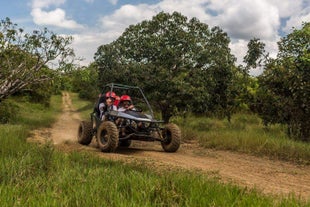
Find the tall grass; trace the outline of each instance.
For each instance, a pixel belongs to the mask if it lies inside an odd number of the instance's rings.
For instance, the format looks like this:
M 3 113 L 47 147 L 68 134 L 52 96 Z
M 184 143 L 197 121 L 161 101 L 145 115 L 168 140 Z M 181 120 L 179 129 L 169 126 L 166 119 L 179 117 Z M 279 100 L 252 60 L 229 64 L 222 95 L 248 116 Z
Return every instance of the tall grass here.
M 51 156 L 51 146 L 47 145 L 43 148 L 26 142 L 26 139 L 29 135 L 31 130 L 42 127 L 49 127 L 56 120 L 57 116 L 60 112 L 61 100 L 61 96 L 53 96 L 51 100 L 52 107 L 48 108 L 43 106 L 43 105 L 25 102 L 17 101 L 15 103 L 18 107 L 18 111 L 16 111 L 16 118 L 13 123 L 9 124 L 0 125 L 0 139 L 1 143 L 0 148 L 0 161 L 1 165 L 0 172 L 0 181 L 6 183 L 15 183 L 15 181 L 26 179 L 33 177 L 33 173 L 39 173 L 49 165 L 48 154 Z
M 198 139 L 200 143 L 203 147 L 235 151 L 252 154 L 259 156 L 267 156 L 272 158 L 304 164 L 310 164 L 310 144 L 290 139 L 285 133 L 285 127 L 278 125 L 272 125 L 267 128 L 262 124 L 260 119 L 256 115 L 250 114 L 235 114 L 232 118 L 230 123 L 226 120 L 221 120 L 213 118 L 199 117 L 190 116 L 185 119 L 178 117 L 173 120 L 181 126 L 184 140 Z
M 20 167 L 21 172 L 19 176 L 5 176 L 7 181 L 1 181 L 0 190 L 0 200 L 1 206 L 302 206 L 308 204 L 293 198 L 273 198 L 269 196 L 262 196 L 256 191 L 238 187 L 230 184 L 223 185 L 217 180 L 209 178 L 204 175 L 196 173 L 184 171 L 175 171 L 171 172 L 165 171 L 161 173 L 154 172 L 141 166 L 106 160 L 97 158 L 92 156 L 87 153 L 75 152 L 65 155 L 57 151 L 53 151 L 48 172 L 37 165 L 33 165 L 28 162 L 28 165 L 24 164 Z M 35 150 L 31 150 L 32 156 L 38 156 Z M 32 169 L 32 171 L 26 171 L 25 169 Z
M 17 115 L 17 117 L 13 124 L 18 124 L 32 128 L 49 127 L 54 123 L 61 111 L 61 96 L 52 96 L 51 99 L 51 107 L 47 107 L 41 104 L 31 103 L 27 102 L 23 102 L 17 101 L 16 104 L 18 106 L 18 110 L 16 111 Z

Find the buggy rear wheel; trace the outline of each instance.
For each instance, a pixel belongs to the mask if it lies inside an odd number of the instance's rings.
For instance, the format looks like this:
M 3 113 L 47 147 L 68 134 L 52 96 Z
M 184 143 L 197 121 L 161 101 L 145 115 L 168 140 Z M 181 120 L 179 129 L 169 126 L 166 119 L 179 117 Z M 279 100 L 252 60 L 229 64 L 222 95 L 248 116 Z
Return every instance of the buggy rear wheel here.
M 87 121 L 81 121 L 78 130 L 78 136 L 77 134 L 78 143 L 82 144 L 83 145 L 87 145 L 91 143 L 93 135 L 92 132 L 92 123 Z
M 161 143 L 162 146 L 165 152 L 175 152 L 179 149 L 181 141 L 181 131 L 177 125 L 171 123 L 166 125 L 162 132 L 162 135 L 164 139 Z
M 113 152 L 117 148 L 119 139 L 118 134 L 118 130 L 116 126 L 113 122 L 109 121 L 104 121 L 99 127 L 97 131 L 97 139 L 98 145 L 101 151 L 104 152 Z

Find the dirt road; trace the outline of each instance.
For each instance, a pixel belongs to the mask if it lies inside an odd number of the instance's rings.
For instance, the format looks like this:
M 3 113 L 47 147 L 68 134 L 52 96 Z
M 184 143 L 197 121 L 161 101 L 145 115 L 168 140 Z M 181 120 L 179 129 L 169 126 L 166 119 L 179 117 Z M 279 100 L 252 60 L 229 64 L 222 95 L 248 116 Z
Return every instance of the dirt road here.
M 164 153 L 159 143 L 133 142 L 131 147 L 127 149 L 120 149 L 113 153 L 103 153 L 99 151 L 94 140 L 89 146 L 78 145 L 76 136 L 80 118 L 78 113 L 72 106 L 70 97 L 68 93 L 63 93 L 63 112 L 52 128 L 34 131 L 30 140 L 41 141 L 52 140 L 56 147 L 68 151 L 76 150 L 91 151 L 95 155 L 103 157 L 107 159 L 120 160 L 127 162 L 139 161 L 146 163 L 150 166 L 168 168 L 172 167 L 198 171 L 219 177 L 224 182 L 230 182 L 250 188 L 255 188 L 267 194 L 274 194 L 286 196 L 290 194 L 294 194 L 306 200 L 310 200 L 310 166 L 298 166 L 285 162 L 270 160 L 242 154 L 225 151 L 216 151 L 201 148 L 195 143 L 183 143 L 180 148 L 176 153 Z

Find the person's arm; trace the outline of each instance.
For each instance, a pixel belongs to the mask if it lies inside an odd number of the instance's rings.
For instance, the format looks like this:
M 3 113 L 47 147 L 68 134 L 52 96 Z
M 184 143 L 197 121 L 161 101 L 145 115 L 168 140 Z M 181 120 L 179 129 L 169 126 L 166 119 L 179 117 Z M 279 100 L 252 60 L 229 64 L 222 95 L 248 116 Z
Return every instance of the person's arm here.
M 104 103 L 100 103 L 99 106 L 100 113 L 101 112 L 103 112 L 106 106 Z
M 124 112 L 126 109 L 122 107 L 121 107 L 117 109 L 119 110 L 117 111 Z
M 129 106 L 128 109 L 129 110 L 134 110 L 134 105 L 133 104 Z

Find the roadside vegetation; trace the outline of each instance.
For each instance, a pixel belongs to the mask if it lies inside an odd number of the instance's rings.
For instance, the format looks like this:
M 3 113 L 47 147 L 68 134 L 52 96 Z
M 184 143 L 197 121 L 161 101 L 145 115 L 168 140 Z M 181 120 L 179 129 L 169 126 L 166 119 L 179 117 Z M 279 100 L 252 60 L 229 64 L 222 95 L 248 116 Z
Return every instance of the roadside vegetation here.
M 22 104 L 23 110 L 30 112 L 18 114 L 15 123 L 0 125 L 0 135 L 1 139 L 0 152 L 0 200 L 1 206 L 105 206 L 305 206 L 310 205 L 292 195 L 288 197 L 277 197 L 264 195 L 254 189 L 253 190 L 236 186 L 231 184 L 222 184 L 219 179 L 207 175 L 179 170 L 153 170 L 140 164 L 127 164 L 117 161 L 111 161 L 96 157 L 84 152 L 75 152 L 65 153 L 57 150 L 48 142 L 42 145 L 25 142 L 31 129 L 50 126 L 51 122 L 44 122 L 48 120 L 54 120 L 60 112 L 61 96 L 53 96 L 51 107 L 47 108 L 33 103 L 15 103 Z M 84 108 L 86 102 L 76 103 Z
M 261 119 L 257 115 L 250 113 L 238 113 L 233 115 L 230 122 L 225 119 L 209 118 L 190 115 L 185 118 L 178 117 L 171 119 L 181 127 L 182 131 L 182 137 L 184 142 L 191 140 L 198 140 L 201 146 L 220 150 L 227 150 L 250 154 L 261 157 L 266 157 L 273 159 L 288 161 L 298 164 L 310 165 L 310 147 L 309 143 L 290 139 L 286 133 L 286 127 L 280 124 L 272 125 L 267 127 L 263 124 Z

